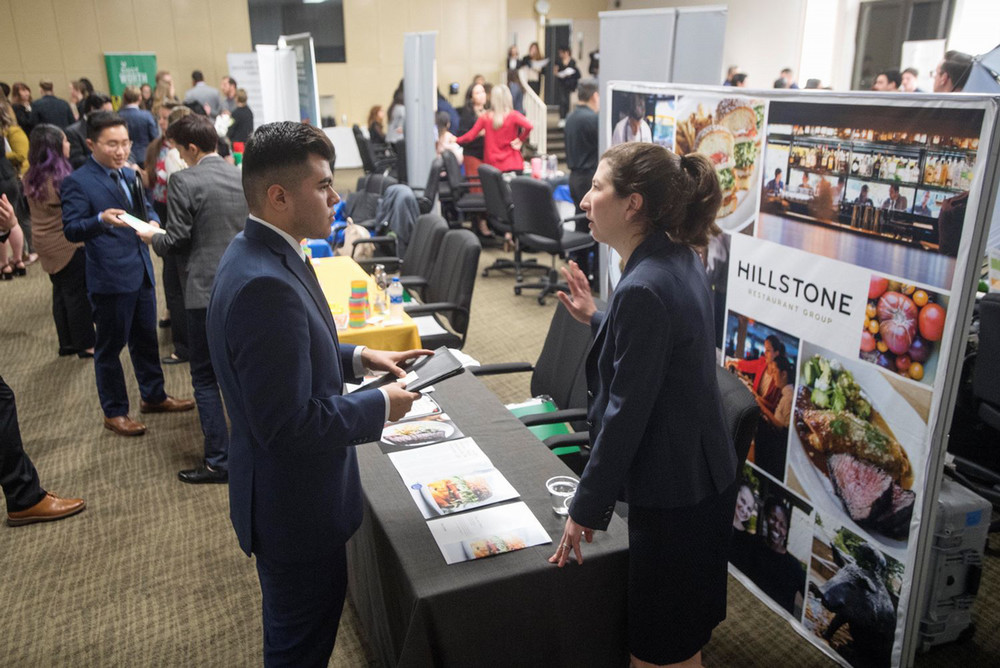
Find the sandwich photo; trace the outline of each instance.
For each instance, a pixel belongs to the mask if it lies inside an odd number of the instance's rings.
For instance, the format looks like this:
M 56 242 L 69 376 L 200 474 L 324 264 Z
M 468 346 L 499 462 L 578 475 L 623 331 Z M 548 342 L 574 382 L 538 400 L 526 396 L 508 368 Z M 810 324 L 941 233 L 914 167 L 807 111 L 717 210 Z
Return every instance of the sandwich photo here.
M 758 114 L 750 101 L 737 98 L 725 98 L 719 102 L 716 111 L 716 123 L 730 130 L 734 138 L 734 173 L 736 190 L 749 190 L 758 150 Z
M 728 215 L 734 211 L 738 203 L 736 195 L 734 167 L 735 163 L 733 159 L 735 147 L 734 134 L 726 127 L 719 124 L 713 124 L 705 127 L 698 134 L 695 141 L 695 152 L 700 153 L 709 157 L 715 168 L 722 193 L 722 203 L 716 216 L 720 218 Z

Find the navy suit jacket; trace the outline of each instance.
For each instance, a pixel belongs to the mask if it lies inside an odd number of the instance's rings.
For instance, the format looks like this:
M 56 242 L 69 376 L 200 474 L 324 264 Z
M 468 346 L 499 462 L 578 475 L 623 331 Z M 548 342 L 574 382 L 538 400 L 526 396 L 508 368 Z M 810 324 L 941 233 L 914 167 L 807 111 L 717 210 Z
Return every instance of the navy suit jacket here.
M 134 208 L 130 206 L 124 193 L 110 177 L 105 168 L 91 158 L 62 182 L 60 194 L 65 237 L 72 242 L 85 242 L 87 288 L 90 293 L 103 294 L 120 294 L 138 291 L 142 286 L 144 274 L 155 285 L 153 269 L 147 245 L 140 240 L 133 229 L 111 226 L 100 221 L 98 217 L 103 210 L 115 208 L 129 211 L 141 219 L 159 221 L 154 211 L 145 209 L 140 187 L 133 189 Z M 136 172 L 128 168 L 122 168 L 125 180 L 137 184 Z
M 139 108 L 125 106 L 117 112 L 126 122 L 132 145 L 130 159 L 137 164 L 144 163 L 147 148 L 152 141 L 159 136 L 159 128 L 156 121 L 150 112 Z
M 232 424 L 229 458 L 230 516 L 243 551 L 286 562 L 312 561 L 330 555 L 353 534 L 362 521 L 361 487 L 354 445 L 379 439 L 384 424 L 385 399 L 378 390 L 342 395 L 344 379 L 353 377 L 353 346 L 339 344 L 328 303 L 303 261 L 284 238 L 250 218 L 223 255 L 216 276 L 206 317 L 211 356 Z
M 736 479 L 736 455 L 726 426 L 717 382 L 712 298 L 703 266 L 694 251 L 661 235 L 651 235 L 633 252 L 605 313 L 597 312 L 591 322 L 597 331 L 587 362 L 591 455 L 569 513 L 577 523 L 590 528 L 606 529 L 618 499 L 643 507 L 674 508 L 693 505 L 716 493 L 721 493 Z

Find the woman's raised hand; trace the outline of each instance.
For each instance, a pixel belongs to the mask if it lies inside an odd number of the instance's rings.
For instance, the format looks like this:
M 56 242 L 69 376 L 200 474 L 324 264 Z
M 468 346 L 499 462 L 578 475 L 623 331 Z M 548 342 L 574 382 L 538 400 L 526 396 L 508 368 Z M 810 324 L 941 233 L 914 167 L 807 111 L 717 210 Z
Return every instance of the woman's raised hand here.
M 588 279 L 576 262 L 570 261 L 567 267 L 562 268 L 562 273 L 570 290 L 569 296 L 564 291 L 559 291 L 555 294 L 572 316 L 581 323 L 590 325 L 592 315 L 597 311 Z

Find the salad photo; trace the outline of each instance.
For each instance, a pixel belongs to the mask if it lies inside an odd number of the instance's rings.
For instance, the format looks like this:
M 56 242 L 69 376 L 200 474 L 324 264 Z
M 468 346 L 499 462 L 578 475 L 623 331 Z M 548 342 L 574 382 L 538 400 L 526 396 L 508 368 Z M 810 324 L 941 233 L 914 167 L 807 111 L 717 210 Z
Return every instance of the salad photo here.
M 424 498 L 435 512 L 442 515 L 456 512 L 480 505 L 489 500 L 494 495 L 491 487 L 485 477 L 476 475 L 462 476 L 457 475 L 427 483 L 422 489 Z

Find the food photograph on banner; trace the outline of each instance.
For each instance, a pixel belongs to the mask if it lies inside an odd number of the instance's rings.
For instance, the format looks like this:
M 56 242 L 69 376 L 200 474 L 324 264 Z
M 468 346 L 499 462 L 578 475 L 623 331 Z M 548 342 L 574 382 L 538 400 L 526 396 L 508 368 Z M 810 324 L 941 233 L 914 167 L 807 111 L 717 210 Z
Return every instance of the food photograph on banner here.
M 969 191 L 978 167 L 979 133 L 983 118 L 983 110 L 818 104 L 777 101 L 770 103 L 764 162 L 767 179 L 762 188 L 757 236 L 875 270 L 903 277 L 938 290 L 950 291 L 966 213 Z
M 726 329 L 728 336 L 724 350 L 725 366 L 737 375 L 752 393 L 759 406 L 760 414 L 754 438 L 747 459 L 779 482 L 784 482 L 791 417 L 794 401 L 794 388 L 800 341 L 795 337 L 730 310 Z
M 732 566 L 741 573 L 778 608 L 797 620 L 801 619 L 805 598 L 807 566 L 810 559 L 813 533 L 810 505 L 788 489 L 764 476 L 750 464 L 745 464 L 741 475 L 734 514 L 730 561 Z
M 874 544 L 845 527 L 837 525 L 832 518 L 817 512 L 808 577 L 803 626 L 853 666 L 889 666 L 895 637 L 898 601 L 902 590 L 904 564 L 883 551 L 878 544 Z
M 804 342 L 795 399 L 793 426 L 789 448 L 789 486 L 800 493 L 830 518 L 838 518 L 858 534 L 867 536 L 885 548 L 897 550 L 896 558 L 904 559 L 915 507 L 919 504 L 916 491 L 921 489 L 926 453 L 927 418 L 931 399 L 931 390 L 901 379 L 894 373 L 855 359 L 847 358 L 815 345 Z

